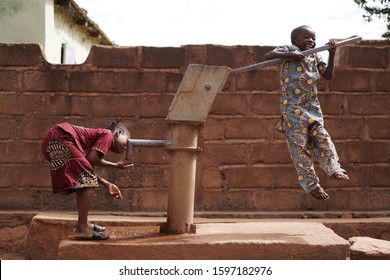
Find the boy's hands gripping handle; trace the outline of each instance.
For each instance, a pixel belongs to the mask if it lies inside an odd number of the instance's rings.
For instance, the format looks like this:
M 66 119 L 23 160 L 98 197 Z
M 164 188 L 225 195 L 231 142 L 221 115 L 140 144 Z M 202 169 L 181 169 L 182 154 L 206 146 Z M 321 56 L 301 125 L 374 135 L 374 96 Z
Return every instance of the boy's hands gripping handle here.
M 348 44 L 362 40 L 362 37 L 358 36 L 352 36 L 352 37 L 336 42 L 335 43 L 330 45 L 330 44 L 308 50 L 302 52 L 302 54 L 306 55 L 331 49 Z M 270 66 L 282 63 L 285 60 L 278 58 L 277 59 L 273 59 L 271 60 L 265 61 L 247 66 L 230 71 L 230 75 L 235 75 L 247 72 L 258 69 L 263 67 Z

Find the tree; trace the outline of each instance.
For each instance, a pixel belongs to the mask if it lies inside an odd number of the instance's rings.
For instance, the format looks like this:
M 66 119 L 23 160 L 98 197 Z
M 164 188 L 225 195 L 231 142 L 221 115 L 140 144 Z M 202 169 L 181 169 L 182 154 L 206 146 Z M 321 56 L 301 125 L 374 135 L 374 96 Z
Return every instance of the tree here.
M 384 19 L 387 23 L 387 31 L 383 34 L 382 35 L 383 38 L 390 40 L 390 0 L 354 0 L 355 4 L 356 3 L 362 8 L 366 11 L 366 15 L 363 15 L 363 17 L 367 22 L 371 22 L 374 16 L 378 17 L 380 19 Z

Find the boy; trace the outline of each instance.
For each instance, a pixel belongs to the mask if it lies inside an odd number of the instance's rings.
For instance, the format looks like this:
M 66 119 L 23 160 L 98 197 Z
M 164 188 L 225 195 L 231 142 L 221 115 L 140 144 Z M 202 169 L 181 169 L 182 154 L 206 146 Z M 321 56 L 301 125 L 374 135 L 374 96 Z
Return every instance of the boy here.
M 274 49 L 265 55 L 266 59 L 282 58 L 286 60 L 282 63 L 281 84 L 282 93 L 280 98 L 281 118 L 276 127 L 279 131 L 285 134 L 288 146 L 298 177 L 299 182 L 304 191 L 317 199 L 328 199 L 329 196 L 320 185 L 314 167 L 313 154 L 317 159 L 322 168 L 327 175 L 339 180 L 349 180 L 345 170 L 340 167 L 338 156 L 332 141 L 324 126 L 323 116 L 317 96 L 317 88 L 316 81 L 322 76 L 327 79 L 331 79 L 334 71 L 334 59 L 336 48 L 331 46 L 335 44 L 334 40 L 329 42 L 330 46 L 328 64 L 324 62 L 319 54 L 303 55 L 301 51 L 311 49 L 316 46 L 316 38 L 314 30 L 307 25 L 295 28 L 291 34 L 292 45 L 287 45 Z

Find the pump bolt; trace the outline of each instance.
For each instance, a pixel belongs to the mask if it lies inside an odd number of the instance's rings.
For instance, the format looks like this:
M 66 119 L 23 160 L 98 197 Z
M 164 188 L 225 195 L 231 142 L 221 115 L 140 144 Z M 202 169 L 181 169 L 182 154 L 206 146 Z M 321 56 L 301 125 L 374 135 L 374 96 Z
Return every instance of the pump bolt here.
M 204 86 L 206 90 L 210 90 L 212 86 L 212 84 L 208 82 L 207 83 L 206 82 Z

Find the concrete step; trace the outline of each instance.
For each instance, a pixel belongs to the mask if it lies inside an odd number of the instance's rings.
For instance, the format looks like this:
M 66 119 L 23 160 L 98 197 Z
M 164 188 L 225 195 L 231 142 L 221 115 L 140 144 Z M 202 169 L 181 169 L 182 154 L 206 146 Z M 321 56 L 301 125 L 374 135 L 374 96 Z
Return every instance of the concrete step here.
M 166 218 L 162 215 L 155 216 L 145 213 L 139 216 L 135 214 L 111 213 L 107 215 L 99 214 L 90 214 L 90 220 L 95 223 L 106 226 L 110 239 L 103 241 L 73 241 L 73 230 L 77 220 L 76 213 L 61 213 L 39 213 L 32 219 L 27 240 L 26 259 L 188 259 L 347 259 L 351 257 L 350 238 L 366 236 L 377 239 L 390 240 L 390 218 L 304 219 L 269 219 L 237 218 L 202 218 L 198 217 L 194 219 L 197 229 L 195 234 L 173 235 L 159 234 L 160 224 L 165 222 Z M 361 259 L 368 259 L 367 254 Z
M 32 218 L 27 240 L 26 259 L 35 259 L 50 260 L 58 258 L 58 247 L 61 241 L 65 239 L 71 239 L 73 235 L 73 231 L 77 221 L 77 214 L 73 213 L 40 213 Z M 139 217 L 135 216 L 113 215 L 96 215 L 90 214 L 89 219 L 94 223 L 108 227 L 127 226 L 158 226 L 167 219 L 160 217 L 151 217 L 145 216 Z
M 108 241 L 88 241 L 62 240 L 59 246 L 58 253 L 58 259 L 82 259 L 87 260 L 94 259 L 117 260 L 209 260 L 261 259 L 278 260 L 331 259 L 347 259 L 349 254 L 349 242 L 337 235 L 333 231 L 319 223 L 285 222 L 226 223 L 218 223 L 198 224 L 196 234 L 167 235 L 159 233 L 158 227 L 149 228 L 149 233 L 139 236 L 114 236 Z

